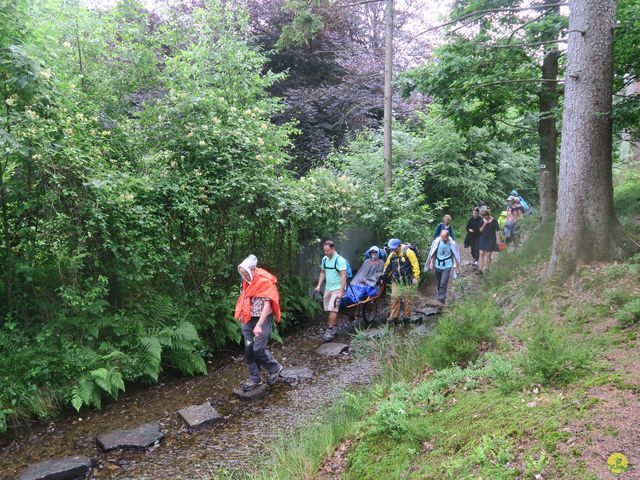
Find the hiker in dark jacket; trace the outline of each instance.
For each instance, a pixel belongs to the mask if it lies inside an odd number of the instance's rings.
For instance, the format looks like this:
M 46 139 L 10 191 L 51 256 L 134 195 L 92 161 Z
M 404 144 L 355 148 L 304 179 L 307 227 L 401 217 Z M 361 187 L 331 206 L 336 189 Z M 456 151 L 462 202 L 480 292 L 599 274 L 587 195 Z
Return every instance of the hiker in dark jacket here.
M 438 225 L 434 234 L 434 239 L 439 238 L 440 234 L 443 230 L 447 230 L 449 232 L 449 236 L 455 241 L 455 236 L 453 227 L 451 224 L 451 216 L 447 214 L 443 218 L 443 222 Z
M 480 230 L 484 222 L 481 216 L 479 207 L 475 207 L 473 211 L 472 215 L 469 219 L 466 226 L 466 236 L 464 242 L 464 248 L 471 248 L 471 252 L 473 260 L 473 270 L 478 270 L 479 252 L 479 241 L 481 233 Z

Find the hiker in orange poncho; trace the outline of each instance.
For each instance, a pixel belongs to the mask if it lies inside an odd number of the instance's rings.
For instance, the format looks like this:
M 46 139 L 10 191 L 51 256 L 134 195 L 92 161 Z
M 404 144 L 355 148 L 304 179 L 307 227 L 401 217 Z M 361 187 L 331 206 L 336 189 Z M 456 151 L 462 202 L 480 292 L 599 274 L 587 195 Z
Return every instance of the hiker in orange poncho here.
M 244 355 L 248 367 L 249 377 L 242 386 L 244 391 L 248 391 L 262 385 L 261 368 L 265 369 L 268 373 L 267 384 L 272 385 L 278 380 L 282 367 L 275 359 L 267 347 L 268 340 L 273 327 L 273 320 L 280 321 L 279 293 L 276 286 L 277 278 L 266 270 L 257 267 L 258 258 L 254 255 L 249 255 L 238 267 L 238 271 L 242 278 L 242 291 L 238 299 L 235 310 L 234 318 L 240 321 L 245 350 Z

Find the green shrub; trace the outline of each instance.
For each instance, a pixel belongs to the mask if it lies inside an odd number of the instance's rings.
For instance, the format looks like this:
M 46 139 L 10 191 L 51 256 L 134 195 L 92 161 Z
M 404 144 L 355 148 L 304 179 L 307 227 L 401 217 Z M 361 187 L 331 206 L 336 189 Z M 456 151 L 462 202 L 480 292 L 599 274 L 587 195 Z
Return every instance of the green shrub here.
M 508 439 L 498 435 L 482 435 L 480 442 L 471 452 L 471 461 L 475 464 L 483 467 L 492 466 L 496 467 L 505 466 L 513 459 L 512 447 Z
M 608 306 L 613 307 L 619 307 L 623 305 L 633 299 L 633 295 L 629 292 L 616 287 L 609 289 L 605 290 L 603 297 L 603 303 Z
M 492 264 L 490 272 L 485 277 L 489 284 L 494 287 L 499 285 L 513 277 L 515 271 L 521 268 L 534 266 L 541 260 L 549 257 L 553 240 L 554 230 L 554 219 L 550 219 L 543 222 L 536 216 L 529 216 L 520 221 L 520 229 L 526 240 L 522 243 L 518 249 L 511 251 L 506 250 L 500 253 Z M 536 282 L 535 287 L 539 287 L 539 283 Z
M 614 206 L 619 219 L 626 230 L 635 234 L 640 234 L 640 225 L 637 220 L 640 209 L 640 174 L 627 164 L 628 171 L 617 177 L 614 192 Z
M 640 321 L 640 298 L 636 298 L 626 303 L 616 314 L 615 317 L 623 327 L 627 327 L 631 326 Z
M 553 325 L 547 318 L 541 317 L 534 325 L 530 340 L 527 343 L 527 352 L 519 359 L 525 373 L 537 381 L 548 383 L 562 384 L 574 378 L 581 371 L 588 367 L 589 353 L 586 346 L 569 338 L 568 332 L 564 329 Z
M 441 368 L 449 366 L 454 363 L 473 361 L 477 356 L 477 350 L 480 342 L 494 340 L 493 328 L 500 322 L 500 311 L 489 299 L 467 299 L 467 300 L 457 305 L 448 313 L 438 320 L 433 336 L 425 343 L 424 350 L 428 363 L 434 368 Z

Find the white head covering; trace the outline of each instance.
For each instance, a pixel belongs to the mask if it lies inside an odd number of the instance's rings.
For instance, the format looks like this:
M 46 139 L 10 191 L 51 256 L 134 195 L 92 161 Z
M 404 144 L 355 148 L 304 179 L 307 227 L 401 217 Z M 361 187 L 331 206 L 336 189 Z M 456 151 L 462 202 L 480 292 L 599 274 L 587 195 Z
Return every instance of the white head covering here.
M 371 246 L 368 251 L 369 252 L 375 251 L 379 256 L 380 251 L 379 247 L 378 247 L 374 245 L 375 246 Z
M 248 272 L 250 278 L 249 283 L 253 278 L 253 272 L 257 267 L 258 260 L 256 256 L 251 254 L 245 258 L 238 266 L 238 268 L 241 268 L 247 272 Z

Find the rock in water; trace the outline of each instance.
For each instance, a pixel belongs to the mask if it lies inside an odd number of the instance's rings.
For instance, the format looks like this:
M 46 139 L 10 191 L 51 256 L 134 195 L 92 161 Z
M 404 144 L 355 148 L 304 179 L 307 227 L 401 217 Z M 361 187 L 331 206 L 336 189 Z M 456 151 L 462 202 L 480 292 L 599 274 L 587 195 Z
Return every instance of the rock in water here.
M 313 379 L 314 375 L 312 370 L 308 367 L 286 367 L 282 369 L 282 370 L 280 375 L 283 381 L 288 383 L 292 383 L 297 382 L 301 380 L 306 380 Z
M 183 420 L 189 428 L 196 428 L 221 421 L 223 419 L 214 409 L 209 401 L 208 401 L 200 405 L 193 405 L 182 409 L 178 411 L 178 414 Z
M 18 480 L 73 480 L 86 477 L 90 470 L 91 466 L 91 461 L 88 457 L 80 456 L 74 456 L 61 459 L 49 460 L 37 463 L 27 468 L 23 473 L 18 476 Z
M 363 331 L 363 334 L 366 339 L 371 340 L 381 337 L 385 334 L 385 330 L 378 328 L 374 328 L 372 329 L 368 329 Z
M 236 396 L 242 400 L 255 400 L 263 397 L 267 394 L 269 390 L 269 385 L 263 384 L 259 386 L 248 391 L 244 391 L 241 386 L 233 391 Z
M 439 308 L 426 306 L 418 309 L 414 309 L 415 315 L 415 316 L 420 317 L 425 317 L 432 316 L 436 315 L 440 313 L 440 312 Z
M 159 423 L 151 422 L 132 429 L 122 430 L 116 430 L 98 435 L 96 440 L 99 447 L 105 452 L 117 449 L 130 449 L 145 450 L 163 438 L 164 434 L 160 430 Z
M 326 343 L 321 346 L 317 349 L 317 353 L 327 356 L 336 356 L 349 348 L 347 344 L 337 343 L 332 342 L 330 343 Z

